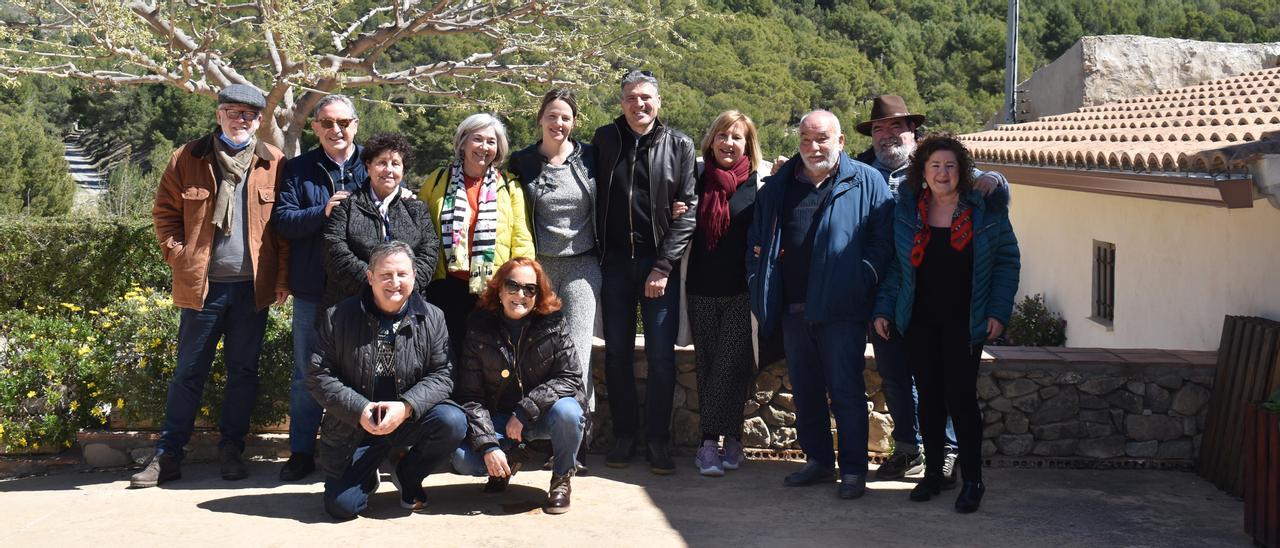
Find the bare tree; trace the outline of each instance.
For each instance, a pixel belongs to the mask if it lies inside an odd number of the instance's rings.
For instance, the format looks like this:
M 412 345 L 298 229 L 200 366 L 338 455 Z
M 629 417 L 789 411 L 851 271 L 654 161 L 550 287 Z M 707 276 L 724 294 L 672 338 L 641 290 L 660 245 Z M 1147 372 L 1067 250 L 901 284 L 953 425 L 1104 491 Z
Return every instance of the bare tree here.
M 628 57 L 621 51 L 636 38 L 669 32 L 675 20 L 695 11 L 694 0 L 681 9 L 652 0 L 398 0 L 387 2 L 352 0 L 14 0 L 0 3 L 0 80 L 31 74 L 86 80 L 110 86 L 161 84 L 212 97 L 227 84 L 256 84 L 267 97 L 268 113 L 258 137 L 282 148 L 288 156 L 296 155 L 309 111 L 322 96 L 338 91 L 374 87 L 397 88 L 392 104 L 413 105 L 429 97 L 475 99 L 477 90 L 498 86 L 527 90 L 526 86 L 561 81 L 590 84 L 611 70 L 610 61 Z M 421 59 L 414 39 L 454 36 L 475 36 L 455 50 L 466 50 L 447 59 Z

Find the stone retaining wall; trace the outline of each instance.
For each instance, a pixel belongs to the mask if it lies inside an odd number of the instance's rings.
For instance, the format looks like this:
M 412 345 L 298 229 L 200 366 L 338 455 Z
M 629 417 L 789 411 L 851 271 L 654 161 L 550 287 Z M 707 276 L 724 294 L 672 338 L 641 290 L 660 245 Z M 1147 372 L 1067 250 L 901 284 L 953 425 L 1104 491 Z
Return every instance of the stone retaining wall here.
M 1056 459 L 1092 461 L 1135 459 L 1186 462 L 1197 456 L 1215 370 L 1216 353 L 1151 350 L 991 347 L 980 366 L 977 391 L 984 414 L 983 455 L 990 461 Z M 745 409 L 744 441 L 748 447 L 778 451 L 798 450 L 795 428 L 795 408 L 784 361 L 760 370 Z M 673 441 L 677 446 L 694 447 L 700 440 L 693 348 L 684 346 L 676 351 L 677 386 L 674 398 Z M 873 354 L 868 345 L 865 377 L 869 403 L 869 453 L 881 454 L 891 451 L 892 420 L 888 414 Z M 610 442 L 607 390 L 604 384 L 603 349 L 598 345 L 593 356 L 593 374 L 597 384 L 596 449 L 607 447 Z M 638 386 L 642 402 L 647 374 L 642 340 L 638 340 L 635 360 Z

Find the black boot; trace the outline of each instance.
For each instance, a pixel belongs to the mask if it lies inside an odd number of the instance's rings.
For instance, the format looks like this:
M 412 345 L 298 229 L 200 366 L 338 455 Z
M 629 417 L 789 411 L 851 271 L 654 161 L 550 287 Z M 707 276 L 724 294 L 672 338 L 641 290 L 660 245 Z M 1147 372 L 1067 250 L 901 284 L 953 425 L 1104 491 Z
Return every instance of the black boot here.
M 955 508 L 958 513 L 971 513 L 975 511 L 979 508 L 981 500 L 985 492 L 985 485 L 980 481 L 964 481 L 955 503 Z
M 932 497 L 940 494 L 944 480 L 942 474 L 926 474 L 924 478 L 910 491 L 909 500 L 916 502 L 924 502 L 930 500 Z
M 634 438 L 620 435 L 616 438 L 614 446 L 606 455 L 605 460 L 606 467 L 614 468 L 624 468 L 628 467 L 634 452 Z

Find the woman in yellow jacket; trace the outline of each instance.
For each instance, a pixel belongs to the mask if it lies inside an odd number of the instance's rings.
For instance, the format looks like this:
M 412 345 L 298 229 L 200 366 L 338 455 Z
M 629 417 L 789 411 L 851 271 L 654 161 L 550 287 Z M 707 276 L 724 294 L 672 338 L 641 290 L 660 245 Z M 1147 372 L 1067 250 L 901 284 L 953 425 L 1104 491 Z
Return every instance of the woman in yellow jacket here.
M 481 113 L 468 116 L 458 127 L 454 141 L 454 158 L 450 165 L 438 169 L 428 176 L 419 193 L 419 198 L 430 207 L 434 222 L 441 235 L 441 251 L 434 277 L 425 292 L 425 298 L 444 312 L 452 349 L 461 348 L 467 318 L 490 279 L 502 264 L 514 257 L 535 257 L 535 250 L 526 215 L 523 193 L 518 182 L 505 176 L 498 168 L 506 159 L 509 148 L 505 126 L 492 114 Z

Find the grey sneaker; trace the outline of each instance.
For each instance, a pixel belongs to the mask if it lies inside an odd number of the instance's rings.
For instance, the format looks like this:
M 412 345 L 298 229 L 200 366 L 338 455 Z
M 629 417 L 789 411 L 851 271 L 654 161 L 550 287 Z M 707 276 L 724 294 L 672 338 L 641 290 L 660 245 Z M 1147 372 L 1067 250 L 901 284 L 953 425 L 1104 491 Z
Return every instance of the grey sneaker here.
M 924 456 L 919 452 L 910 455 L 904 451 L 895 451 L 876 471 L 876 480 L 897 480 L 906 476 L 919 473 L 924 470 Z
M 942 488 L 947 490 L 955 488 L 957 484 L 956 463 L 958 455 L 954 450 L 949 449 L 945 455 L 942 468 L 943 480 Z
M 718 449 L 714 441 L 707 440 L 703 442 L 696 454 L 694 461 L 695 465 L 699 470 L 701 475 L 713 477 L 719 477 L 724 475 L 725 471 L 722 464 Z
M 731 436 L 726 436 L 724 442 L 723 453 L 721 457 L 722 467 L 726 470 L 737 470 L 745 459 L 743 445 L 741 441 Z

